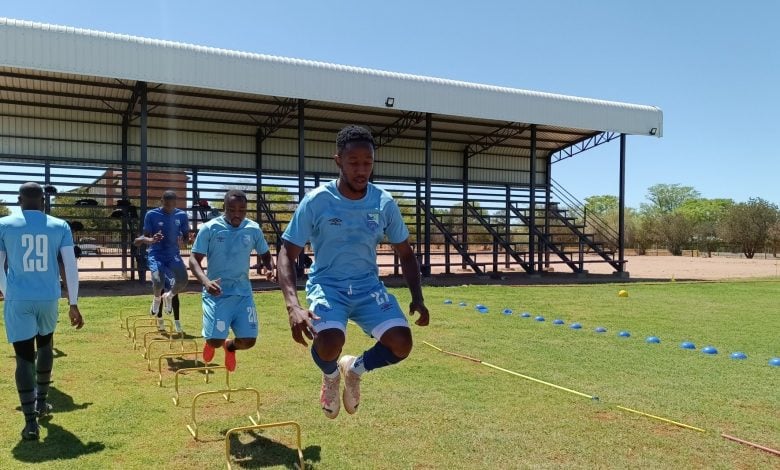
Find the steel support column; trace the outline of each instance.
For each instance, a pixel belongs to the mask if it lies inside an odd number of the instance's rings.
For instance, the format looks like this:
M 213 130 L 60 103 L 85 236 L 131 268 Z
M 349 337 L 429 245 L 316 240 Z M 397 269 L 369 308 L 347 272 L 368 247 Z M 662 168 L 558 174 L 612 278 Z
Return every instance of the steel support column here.
M 426 123 L 425 138 L 425 206 L 431 210 L 432 162 L 432 114 L 426 113 L 425 119 Z M 431 232 L 430 217 L 425 217 L 425 236 L 424 267 L 421 274 L 428 276 L 431 274 Z
M 255 168 L 256 190 L 256 221 L 262 225 L 261 215 L 262 213 L 261 209 L 262 189 L 262 177 L 263 155 L 263 140 L 261 131 L 259 129 L 256 134 L 255 143 Z M 277 253 L 279 246 L 279 242 L 277 239 Z
M 121 199 L 128 199 L 128 178 L 127 174 L 128 170 L 128 138 L 129 120 L 127 114 L 122 118 L 121 145 L 121 170 L 122 174 L 121 179 Z M 122 223 L 121 234 L 121 246 L 122 254 L 121 258 L 122 274 L 126 276 L 127 270 L 127 259 L 129 247 L 128 225 L 127 216 L 121 218 Z M 138 234 L 132 234 L 135 236 Z
M 50 214 L 51 208 L 51 193 L 47 190 L 51 183 L 51 168 L 50 163 L 47 159 L 44 166 L 44 192 L 45 198 L 44 211 L 46 214 Z
M 140 209 L 139 220 L 142 228 L 148 207 L 148 134 L 148 113 L 147 86 L 146 82 L 139 82 L 139 89 L 141 110 L 140 123 L 140 173 L 139 177 L 140 187 Z M 139 282 L 145 282 L 147 273 L 143 270 L 139 272 Z
M 619 180 L 619 194 L 618 249 L 619 265 L 618 272 L 624 272 L 625 256 L 625 188 L 626 138 L 626 134 L 620 134 L 620 147 Z
M 508 244 L 512 244 L 511 237 L 511 212 L 510 208 L 511 202 L 511 187 L 508 183 L 505 187 L 505 238 Z M 510 254 L 508 250 L 505 250 L 505 269 L 510 269 Z
M 469 148 L 465 147 L 463 154 L 462 179 L 463 183 L 462 206 L 462 216 L 461 231 L 462 235 L 461 242 L 464 252 L 468 252 L 468 215 L 467 210 L 469 186 Z M 461 268 L 465 270 L 467 266 L 466 256 L 464 255 L 461 260 Z
M 299 180 L 298 189 L 298 202 L 299 205 L 305 194 L 305 135 L 304 100 L 300 99 L 298 101 L 298 176 Z
M 537 130 L 536 125 L 531 125 L 531 143 L 529 177 L 529 214 L 528 218 L 529 222 L 528 233 L 529 255 L 528 259 L 531 267 L 531 274 L 537 271 L 535 265 L 536 238 L 534 234 L 536 229 L 536 220 L 535 207 L 536 203 L 535 194 L 536 186 L 535 182 L 536 176 L 536 158 Z
M 545 237 L 550 238 L 550 214 L 551 192 L 551 159 L 548 158 L 546 162 L 545 175 L 545 214 L 544 223 L 545 221 L 544 231 Z M 544 267 L 549 269 L 550 263 L 550 249 L 544 249 Z

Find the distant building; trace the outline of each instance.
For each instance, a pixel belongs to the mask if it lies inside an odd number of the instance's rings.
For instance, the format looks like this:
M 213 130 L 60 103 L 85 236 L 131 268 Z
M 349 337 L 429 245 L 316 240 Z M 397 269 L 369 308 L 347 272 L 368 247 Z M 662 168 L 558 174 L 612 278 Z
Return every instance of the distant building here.
M 186 173 L 181 171 L 148 171 L 147 176 L 147 199 L 149 207 L 155 207 L 166 190 L 174 190 L 180 198 L 179 204 L 180 208 L 188 207 L 187 194 L 187 187 L 188 177 Z M 123 174 L 121 170 L 109 168 L 88 187 L 88 193 L 95 196 L 106 207 L 114 207 L 117 201 L 122 199 L 122 182 Z M 136 201 L 140 200 L 141 188 L 140 171 L 127 171 L 127 197 Z

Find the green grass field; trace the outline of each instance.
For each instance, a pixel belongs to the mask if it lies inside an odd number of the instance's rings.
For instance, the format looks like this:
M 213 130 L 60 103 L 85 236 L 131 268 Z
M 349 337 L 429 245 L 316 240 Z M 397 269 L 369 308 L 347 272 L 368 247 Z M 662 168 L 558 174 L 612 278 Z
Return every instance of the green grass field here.
M 261 415 L 264 422 L 294 420 L 302 425 L 306 467 L 327 469 L 514 468 L 540 467 L 607 468 L 643 467 L 780 468 L 780 457 L 719 438 L 720 431 L 776 449 L 780 448 L 780 368 L 767 365 L 770 358 L 780 356 L 780 281 L 554 286 L 533 287 L 469 286 L 424 289 L 432 319 L 429 328 L 414 327 L 416 346 L 410 358 L 401 364 L 365 375 L 360 413 L 327 420 L 318 405 L 320 374 L 306 349 L 292 342 L 280 293 L 272 292 L 255 295 L 261 317 L 261 338 L 254 350 L 238 352 L 238 368 L 231 378 L 233 387 L 256 387 L 261 393 Z M 230 404 L 218 397 L 203 402 L 200 442 L 195 442 L 186 429 L 194 393 L 217 388 L 224 380 L 220 374 L 206 385 L 198 373 L 182 379 L 182 405 L 173 405 L 173 368 L 193 365 L 191 360 L 166 361 L 162 387 L 119 325 L 119 308 L 136 308 L 138 314 L 148 308 L 148 296 L 83 298 L 80 303 L 88 325 L 76 332 L 65 323 L 64 308 L 55 342 L 57 356 L 50 402 L 56 407 L 53 419 L 43 422 L 41 442 L 21 442 L 19 434 L 23 424 L 13 379 L 13 349 L 6 344 L 0 367 L 0 468 L 139 468 L 224 468 L 224 431 L 247 424 L 254 403 L 237 395 Z M 243 434 L 234 444 L 235 468 L 291 468 L 296 460 L 290 432 L 281 429 Z M 430 348 L 424 342 L 599 398 L 595 401 L 510 375 Z M 200 331 L 200 296 L 186 295 L 181 297 L 184 323 L 189 333 Z M 344 352 L 358 354 L 372 342 L 351 324 Z M 704 433 L 619 410 L 616 404 L 705 429 Z M 711 356 L 678 348 L 681 341 L 717 346 L 721 354 Z M 519 317 L 523 310 L 546 316 L 545 323 Z M 402 305 L 409 303 L 406 289 L 393 289 Z M 728 358 L 734 350 L 749 354 L 744 362 Z M 475 302 L 490 307 L 488 315 L 474 312 Z M 646 344 L 645 336 L 660 336 L 662 344 Z M 619 330 L 630 330 L 632 338 L 618 338 Z M 580 331 L 567 328 L 574 321 L 584 324 Z M 554 318 L 566 319 L 567 326 L 552 325 Z M 628 289 L 629 298 L 618 298 L 618 289 Z M 596 326 L 609 328 L 606 334 L 593 333 Z M 500 314 L 505 307 L 515 310 L 511 317 Z M 168 351 L 158 346 L 153 355 Z

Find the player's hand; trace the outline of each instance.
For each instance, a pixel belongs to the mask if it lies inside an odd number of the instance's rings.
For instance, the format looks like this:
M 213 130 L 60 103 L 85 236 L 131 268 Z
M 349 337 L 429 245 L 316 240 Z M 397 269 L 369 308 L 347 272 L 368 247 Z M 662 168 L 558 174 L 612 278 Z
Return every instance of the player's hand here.
M 413 316 L 415 312 L 419 312 L 419 318 L 415 322 L 416 325 L 421 326 L 427 326 L 429 323 L 429 312 L 426 306 L 421 302 L 411 302 L 409 306 L 409 315 Z
M 159 231 L 153 235 L 152 240 L 152 244 L 157 243 L 161 241 L 165 238 L 161 230 Z
M 79 309 L 77 305 L 71 305 L 69 311 L 69 316 L 72 327 L 73 325 L 77 329 L 81 329 L 84 325 L 84 321 Z
M 264 266 L 267 280 L 272 282 L 276 282 L 277 278 L 275 270 L 274 262 L 272 261 L 266 266 Z
M 204 284 L 204 287 L 208 293 L 214 296 L 218 296 L 222 294 L 221 283 L 221 278 L 219 278 L 214 280 L 210 280 Z
M 297 305 L 287 307 L 291 331 L 294 341 L 303 345 L 304 346 L 308 346 L 304 336 L 313 341 L 317 335 L 313 326 L 312 320 L 317 320 L 321 319 L 312 312 Z

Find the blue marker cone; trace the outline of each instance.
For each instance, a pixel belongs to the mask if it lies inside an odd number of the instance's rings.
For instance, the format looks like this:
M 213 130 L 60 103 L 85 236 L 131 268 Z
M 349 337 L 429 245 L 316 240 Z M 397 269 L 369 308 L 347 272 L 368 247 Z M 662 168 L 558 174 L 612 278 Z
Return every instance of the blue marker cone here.
M 528 318 L 532 315 L 528 312 L 522 312 L 520 316 L 523 318 Z
M 535 319 L 535 321 L 542 322 L 546 321 L 544 320 L 546 319 L 542 316 L 536 316 Z
M 599 333 L 603 333 L 607 332 L 607 329 L 605 327 L 601 327 L 599 326 L 594 329 L 595 332 Z
M 502 314 L 507 315 L 512 315 L 513 311 L 511 309 L 507 308 L 505 308 L 502 312 Z
M 685 349 L 691 350 L 695 350 L 696 348 L 695 344 L 691 342 L 683 342 L 680 344 L 680 348 Z
M 718 354 L 718 352 L 716 348 L 711 346 L 707 346 L 701 350 L 703 354 L 714 355 Z
M 582 327 L 583 326 L 579 323 L 572 323 L 570 326 L 571 329 L 581 329 Z
M 462 302 L 459 302 L 459 306 L 462 307 L 468 306 L 466 305 L 468 304 L 464 301 L 460 301 Z
M 449 305 L 453 303 L 451 299 L 446 299 L 442 302 L 445 304 Z
M 658 344 L 661 342 L 659 338 L 655 336 L 650 336 L 646 338 L 646 341 L 647 343 Z
M 773 358 L 767 363 L 771 366 L 778 367 L 780 367 L 780 357 L 776 357 L 778 358 Z
M 747 355 L 743 352 L 735 352 L 730 355 L 731 359 L 740 360 L 742 360 L 747 359 Z
M 627 331 L 620 331 L 618 334 L 619 337 L 623 337 L 627 338 L 631 336 L 629 332 Z
M 563 320 L 559 319 L 555 319 L 553 322 L 553 324 L 558 325 L 563 325 L 566 323 Z
M 483 306 L 478 306 L 480 307 L 476 308 L 477 311 L 482 314 L 486 314 L 490 311 L 489 310 L 487 307 Z

